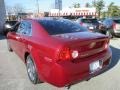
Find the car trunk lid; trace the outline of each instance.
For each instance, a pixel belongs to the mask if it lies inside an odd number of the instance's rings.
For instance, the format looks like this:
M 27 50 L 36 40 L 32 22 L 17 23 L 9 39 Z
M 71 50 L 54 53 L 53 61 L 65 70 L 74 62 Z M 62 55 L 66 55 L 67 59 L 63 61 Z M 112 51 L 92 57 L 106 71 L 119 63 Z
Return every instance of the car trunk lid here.
M 104 50 L 105 50 L 106 43 L 108 46 L 108 42 L 109 40 L 107 36 L 97 33 L 84 32 L 80 32 L 78 33 L 70 33 L 64 34 L 54 35 L 52 36 L 58 39 L 62 42 L 64 42 L 66 46 L 67 46 L 71 49 L 73 50 L 77 50 L 79 52 L 79 56 L 77 57 L 82 58 L 83 58 L 99 53 L 103 51 Z

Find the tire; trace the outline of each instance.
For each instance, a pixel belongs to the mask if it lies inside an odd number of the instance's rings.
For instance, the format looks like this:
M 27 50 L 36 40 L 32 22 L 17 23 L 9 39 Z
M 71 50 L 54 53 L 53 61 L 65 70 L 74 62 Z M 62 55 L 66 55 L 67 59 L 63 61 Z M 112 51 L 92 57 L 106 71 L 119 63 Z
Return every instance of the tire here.
M 36 67 L 33 61 L 33 60 L 30 55 L 28 55 L 26 61 L 26 65 L 28 76 L 30 80 L 33 84 L 38 84 L 40 82 L 38 76 L 36 69 Z
M 110 31 L 107 30 L 106 33 L 106 35 L 110 37 L 111 38 L 113 38 L 113 36 Z
M 12 48 L 11 48 L 9 43 L 8 42 L 7 40 L 7 47 L 9 52 L 13 52 Z

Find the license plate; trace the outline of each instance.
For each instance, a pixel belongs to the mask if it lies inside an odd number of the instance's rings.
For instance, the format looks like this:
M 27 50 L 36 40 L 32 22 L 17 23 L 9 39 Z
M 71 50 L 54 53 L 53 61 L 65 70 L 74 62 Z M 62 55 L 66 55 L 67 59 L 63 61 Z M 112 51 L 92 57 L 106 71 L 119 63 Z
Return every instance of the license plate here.
M 93 73 L 101 69 L 102 67 L 102 61 L 99 60 L 99 61 L 92 62 L 89 66 L 90 68 L 90 73 Z
M 94 29 L 94 27 L 89 27 L 89 29 Z

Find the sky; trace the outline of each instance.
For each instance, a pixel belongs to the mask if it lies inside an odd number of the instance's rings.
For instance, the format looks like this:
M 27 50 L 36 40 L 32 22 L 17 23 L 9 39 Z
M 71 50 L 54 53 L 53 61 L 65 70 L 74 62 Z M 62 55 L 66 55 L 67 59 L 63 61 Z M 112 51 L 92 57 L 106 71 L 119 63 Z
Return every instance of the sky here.
M 37 7 L 36 0 L 13 0 L 15 1 L 11 0 L 5 0 L 5 5 L 8 6 L 13 6 L 19 4 L 26 8 L 26 10 L 31 11 L 36 11 L 37 9 L 36 5 Z M 39 1 L 39 5 L 40 11 L 48 11 L 54 7 L 55 0 L 37 0 Z M 73 3 L 77 3 L 75 2 L 80 3 L 81 7 L 83 7 L 87 1 L 88 2 L 90 3 L 94 0 L 62 0 L 63 6 L 63 8 L 65 8 L 69 7 L 73 5 Z M 120 6 L 120 0 L 113 0 L 115 1 L 111 0 L 104 0 L 105 2 L 105 6 L 107 6 L 110 2 L 114 2 L 116 5 Z

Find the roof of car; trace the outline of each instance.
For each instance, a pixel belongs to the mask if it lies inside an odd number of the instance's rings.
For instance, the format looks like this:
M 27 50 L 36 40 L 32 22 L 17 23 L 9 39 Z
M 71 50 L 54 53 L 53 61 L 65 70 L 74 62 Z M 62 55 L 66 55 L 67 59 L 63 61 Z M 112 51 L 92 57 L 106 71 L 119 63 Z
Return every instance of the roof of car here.
M 111 18 L 107 18 L 105 19 L 116 20 L 120 20 L 120 18 L 118 17 L 113 17 Z
M 50 17 L 42 17 L 44 18 L 39 18 L 29 19 L 25 19 L 22 21 L 27 20 L 33 20 L 38 21 L 42 20 L 51 21 L 55 20 L 60 21 L 70 21 L 72 20 L 62 18 Z
M 95 18 L 77 18 L 80 19 L 97 19 Z

